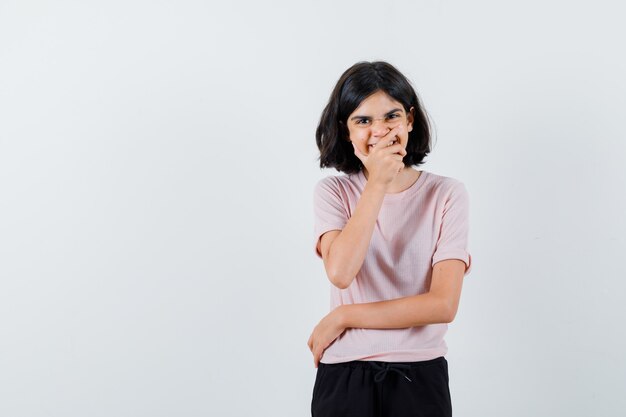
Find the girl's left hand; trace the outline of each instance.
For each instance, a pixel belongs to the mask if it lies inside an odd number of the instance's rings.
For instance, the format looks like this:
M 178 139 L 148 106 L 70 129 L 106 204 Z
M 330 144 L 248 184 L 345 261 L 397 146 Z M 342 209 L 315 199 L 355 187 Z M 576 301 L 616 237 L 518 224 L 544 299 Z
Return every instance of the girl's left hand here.
M 333 310 L 320 321 L 314 329 L 307 343 L 314 357 L 315 368 L 317 368 L 324 350 L 338 337 L 342 334 L 345 329 L 341 313 L 340 306 Z

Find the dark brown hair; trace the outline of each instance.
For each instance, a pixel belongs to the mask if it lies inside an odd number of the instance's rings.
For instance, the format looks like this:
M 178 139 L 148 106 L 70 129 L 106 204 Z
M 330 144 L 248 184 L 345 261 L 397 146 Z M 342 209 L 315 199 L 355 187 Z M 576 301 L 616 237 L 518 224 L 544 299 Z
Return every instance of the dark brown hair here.
M 354 173 L 359 171 L 363 168 L 363 164 L 354 154 L 353 145 L 348 141 L 349 133 L 347 125 L 347 118 L 360 104 L 363 100 L 372 94 L 382 90 L 391 97 L 402 104 L 407 115 L 411 107 L 414 107 L 414 120 L 406 148 L 407 154 L 403 159 L 405 166 L 420 166 L 431 149 L 431 130 L 427 115 L 421 104 L 419 99 L 409 80 L 392 65 L 383 61 L 372 62 L 362 61 L 355 64 L 344 72 L 336 84 L 332 92 L 328 103 L 322 113 L 316 132 L 316 143 L 320 153 L 320 168 L 331 167 L 339 171 L 347 173 Z

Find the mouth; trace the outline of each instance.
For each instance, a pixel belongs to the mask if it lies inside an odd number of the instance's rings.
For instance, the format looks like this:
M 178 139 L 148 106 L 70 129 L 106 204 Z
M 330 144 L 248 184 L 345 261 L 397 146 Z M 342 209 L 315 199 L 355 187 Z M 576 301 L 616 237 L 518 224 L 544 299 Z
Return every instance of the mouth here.
M 389 146 L 396 145 L 394 144 L 398 143 L 398 139 L 395 139 L 394 141 L 389 144 Z M 371 144 L 368 144 L 368 149 L 370 149 L 377 144 L 375 143 Z

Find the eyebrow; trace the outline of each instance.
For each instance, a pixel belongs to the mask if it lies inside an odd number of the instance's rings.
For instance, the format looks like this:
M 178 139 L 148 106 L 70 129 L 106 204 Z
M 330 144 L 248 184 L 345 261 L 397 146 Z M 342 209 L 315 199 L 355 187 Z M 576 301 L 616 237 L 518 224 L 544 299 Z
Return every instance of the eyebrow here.
M 359 119 L 371 119 L 371 117 L 367 116 L 358 115 L 350 118 L 350 120 Z M 385 116 L 387 116 L 398 111 L 400 111 L 403 109 L 397 108 L 386 113 Z

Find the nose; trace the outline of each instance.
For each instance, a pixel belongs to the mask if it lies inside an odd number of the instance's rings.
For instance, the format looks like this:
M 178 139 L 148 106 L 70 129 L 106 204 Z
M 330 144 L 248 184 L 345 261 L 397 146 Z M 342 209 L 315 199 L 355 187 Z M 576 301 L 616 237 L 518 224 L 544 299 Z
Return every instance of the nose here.
M 371 130 L 372 128 L 372 134 L 375 136 L 383 136 L 391 130 L 391 128 L 390 123 L 387 122 L 383 120 L 377 119 L 372 121 Z

